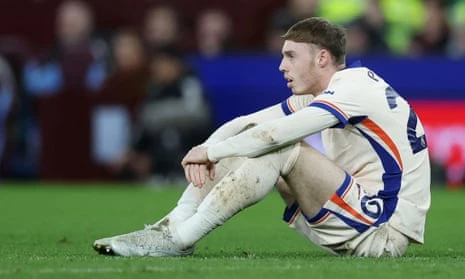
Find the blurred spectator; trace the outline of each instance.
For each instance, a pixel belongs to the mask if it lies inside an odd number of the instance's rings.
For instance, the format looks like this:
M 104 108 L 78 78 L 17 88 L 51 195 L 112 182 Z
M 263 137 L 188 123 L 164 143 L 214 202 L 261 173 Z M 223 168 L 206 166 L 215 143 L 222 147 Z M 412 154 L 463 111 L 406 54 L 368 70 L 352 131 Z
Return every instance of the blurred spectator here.
M 402 55 L 406 54 L 408 50 L 412 36 L 420 30 L 424 23 L 425 15 L 424 0 L 405 0 L 401 1 L 397 0 L 379 0 L 387 23 L 386 37 L 386 41 L 390 49 L 391 53 Z
M 77 0 L 68 0 L 61 3 L 56 10 L 55 27 L 55 44 L 39 56 L 26 62 L 23 71 L 23 87 L 26 94 L 22 100 L 23 112 L 21 116 L 24 149 L 16 160 L 14 168 L 21 172 L 20 176 L 36 176 L 38 172 L 42 146 L 40 128 L 38 124 L 37 108 L 38 98 L 48 95 L 53 95 L 63 92 L 81 93 L 86 92 L 94 92 L 98 90 L 106 77 L 107 46 L 103 40 L 93 37 L 94 23 L 93 14 L 89 6 L 84 2 Z
M 197 53 L 203 56 L 212 57 L 222 54 L 231 50 L 234 48 L 232 36 L 232 23 L 231 19 L 224 11 L 217 9 L 209 9 L 202 12 L 198 17 L 196 23 L 196 31 Z
M 366 4 L 367 0 L 323 0 L 319 2 L 318 13 L 319 16 L 327 18 L 331 21 L 339 24 L 344 25 L 350 22 L 359 17 L 363 14 L 366 9 Z
M 346 25 L 347 35 L 347 52 L 349 56 L 353 55 L 357 56 L 373 54 L 388 53 L 388 47 L 384 40 L 386 24 L 384 18 L 379 2 L 379 0 L 366 0 L 366 8 L 364 12 L 361 16 L 350 22 Z
M 453 58 L 465 58 L 465 1 L 458 1 L 453 5 L 451 6 L 450 11 L 451 33 L 451 37 L 449 42 L 448 51 L 449 56 Z
M 281 37 L 292 25 L 298 21 L 307 17 L 315 16 L 317 12 L 318 5 L 320 1 L 318 0 L 288 0 L 285 7 L 278 10 L 272 15 L 269 23 L 268 24 L 266 40 L 266 50 L 271 53 L 280 54 L 283 42 Z
M 347 41 L 347 54 L 349 57 L 354 56 L 356 57 L 366 55 L 371 52 L 372 52 L 371 47 L 370 33 L 369 27 L 365 21 L 361 18 L 359 18 L 346 25 Z
M 179 48 L 181 41 L 182 33 L 180 20 L 178 12 L 172 7 L 168 5 L 158 5 L 150 8 L 145 15 L 144 26 L 144 40 L 149 50 L 154 50 L 171 47 L 174 48 Z
M 95 105 L 93 112 L 93 159 L 101 165 L 109 167 L 111 172 L 113 162 L 118 159 L 130 143 L 130 136 L 136 116 L 138 107 L 145 98 L 149 80 L 149 72 L 146 63 L 146 55 L 142 40 L 136 32 L 128 29 L 120 31 L 114 36 L 111 46 L 113 57 L 111 65 L 111 71 L 101 90 L 96 94 Z
M 93 16 L 89 6 L 83 2 L 76 0 L 70 0 L 62 3 L 58 8 L 56 16 L 56 45 L 45 53 L 40 59 L 35 59 L 30 61 L 25 65 L 24 74 L 24 85 L 27 92 L 33 95 L 53 94 L 58 92 L 63 89 L 78 89 L 82 88 L 94 90 L 98 89 L 102 83 L 106 75 L 105 61 L 106 57 L 106 46 L 103 40 L 92 39 L 93 25 Z
M 131 30 L 122 30 L 115 35 L 112 41 L 111 48 L 113 58 L 111 64 L 109 76 L 103 85 L 99 95 L 105 95 L 123 102 L 136 102 L 144 98 L 148 82 L 149 77 L 145 51 L 143 43 L 141 39 L 137 33 Z
M 449 56 L 452 58 L 465 58 L 465 24 L 458 24 L 453 26 L 452 35 L 448 50 Z
M 132 148 L 124 154 L 120 160 L 114 163 L 114 170 L 123 178 L 130 179 L 145 180 L 154 175 L 169 179 L 182 177 L 181 159 L 192 146 L 199 144 L 208 136 L 211 131 L 213 121 L 211 117 L 209 103 L 203 90 L 201 82 L 183 61 L 178 53 L 169 47 L 155 53 L 150 61 L 151 83 L 148 90 L 148 95 L 140 110 Z
M 441 0 L 425 0 L 426 15 L 425 22 L 419 33 L 415 33 L 409 49 L 409 54 L 413 56 L 432 54 L 435 55 L 442 55 L 446 54 L 450 32 L 445 7 L 445 1 Z
M 16 83 L 14 79 L 13 72 L 7 60 L 0 56 L 0 169 L 2 168 L 3 164 L 2 164 L 4 152 L 4 149 L 6 145 L 8 136 L 7 129 L 7 122 L 12 106 L 15 96 Z

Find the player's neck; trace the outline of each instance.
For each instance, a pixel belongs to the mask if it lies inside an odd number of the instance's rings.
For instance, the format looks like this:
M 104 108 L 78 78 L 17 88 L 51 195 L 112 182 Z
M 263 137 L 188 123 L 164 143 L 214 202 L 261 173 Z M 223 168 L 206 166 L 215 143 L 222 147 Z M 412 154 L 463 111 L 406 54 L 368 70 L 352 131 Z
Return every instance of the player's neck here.
M 334 67 L 334 68 L 329 69 L 322 75 L 321 76 L 319 80 L 319 85 L 314 92 L 316 93 L 312 94 L 316 96 L 318 95 L 325 90 L 326 90 L 332 78 L 337 71 L 339 71 L 339 69 Z

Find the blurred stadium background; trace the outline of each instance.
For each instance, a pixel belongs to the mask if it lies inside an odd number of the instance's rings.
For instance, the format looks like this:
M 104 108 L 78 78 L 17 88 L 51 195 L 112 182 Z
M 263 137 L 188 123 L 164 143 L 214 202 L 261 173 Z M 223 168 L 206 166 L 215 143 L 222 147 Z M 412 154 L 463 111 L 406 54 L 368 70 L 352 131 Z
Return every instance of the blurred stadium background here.
M 462 213 L 464 192 L 448 191 L 463 188 L 465 166 L 465 0 L 193 0 L 117 0 L 1 0 L 0 5 L 0 213 L 0 277 L 15 278 L 183 278 L 306 278 L 310 275 L 318 278 L 406 278 L 462 278 L 465 271 Z M 282 202 L 276 193 L 232 220 L 200 242 L 194 256 L 180 260 L 175 258 L 139 259 L 101 257 L 91 249 L 93 239 L 141 228 L 141 224 L 153 222 L 169 211 L 183 190 L 184 182 L 179 162 L 188 148 L 201 142 L 215 128 L 232 118 L 282 101 L 289 93 L 278 67 L 280 61 L 281 35 L 295 21 L 308 16 L 323 16 L 346 27 L 348 36 L 348 63 L 359 60 L 387 79 L 411 104 L 420 116 L 426 129 L 432 161 L 433 184 L 431 209 L 426 226 L 425 245 L 413 245 L 402 259 L 363 259 L 334 257 L 312 245 L 281 223 Z M 316 146 L 321 146 L 317 135 L 308 139 Z
M 262 0 L 132 1 L 128 0 L 112 1 L 7 0 L 0 2 L 0 178 L 7 181 L 133 181 L 156 184 L 161 181 L 175 182 L 181 179 L 179 160 L 190 145 L 200 143 L 212 129 L 232 118 L 280 101 L 289 94 L 278 68 L 282 41 L 279 36 L 296 20 L 309 16 L 323 16 L 346 27 L 348 34 L 348 62 L 358 60 L 381 74 L 410 102 L 422 119 L 426 128 L 432 160 L 434 183 L 456 189 L 463 187 L 465 169 L 465 1 L 461 0 Z

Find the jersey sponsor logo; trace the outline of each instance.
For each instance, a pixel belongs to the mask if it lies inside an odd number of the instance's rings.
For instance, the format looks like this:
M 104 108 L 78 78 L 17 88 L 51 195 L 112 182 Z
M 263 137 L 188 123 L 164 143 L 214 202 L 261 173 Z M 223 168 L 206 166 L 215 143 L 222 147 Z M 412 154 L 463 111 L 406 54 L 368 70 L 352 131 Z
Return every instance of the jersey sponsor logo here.
M 377 82 L 379 81 L 379 80 L 374 72 L 370 71 L 368 71 L 368 77 L 369 77 L 373 80 Z
M 361 202 L 361 207 L 363 212 L 368 216 L 374 219 L 378 219 L 381 216 L 382 212 L 382 200 L 376 197 L 373 197 L 363 196 Z
M 335 91 L 331 90 L 326 90 L 322 93 L 325 94 L 334 95 Z

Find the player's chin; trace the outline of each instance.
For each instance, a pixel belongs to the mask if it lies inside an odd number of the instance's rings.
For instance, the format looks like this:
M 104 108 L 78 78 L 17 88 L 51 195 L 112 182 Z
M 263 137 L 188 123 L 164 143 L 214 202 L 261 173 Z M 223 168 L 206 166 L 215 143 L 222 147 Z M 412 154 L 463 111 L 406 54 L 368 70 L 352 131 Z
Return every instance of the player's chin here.
M 308 94 L 307 92 L 300 90 L 299 90 L 294 87 L 292 88 L 291 89 L 292 93 L 295 95 L 301 95 Z

